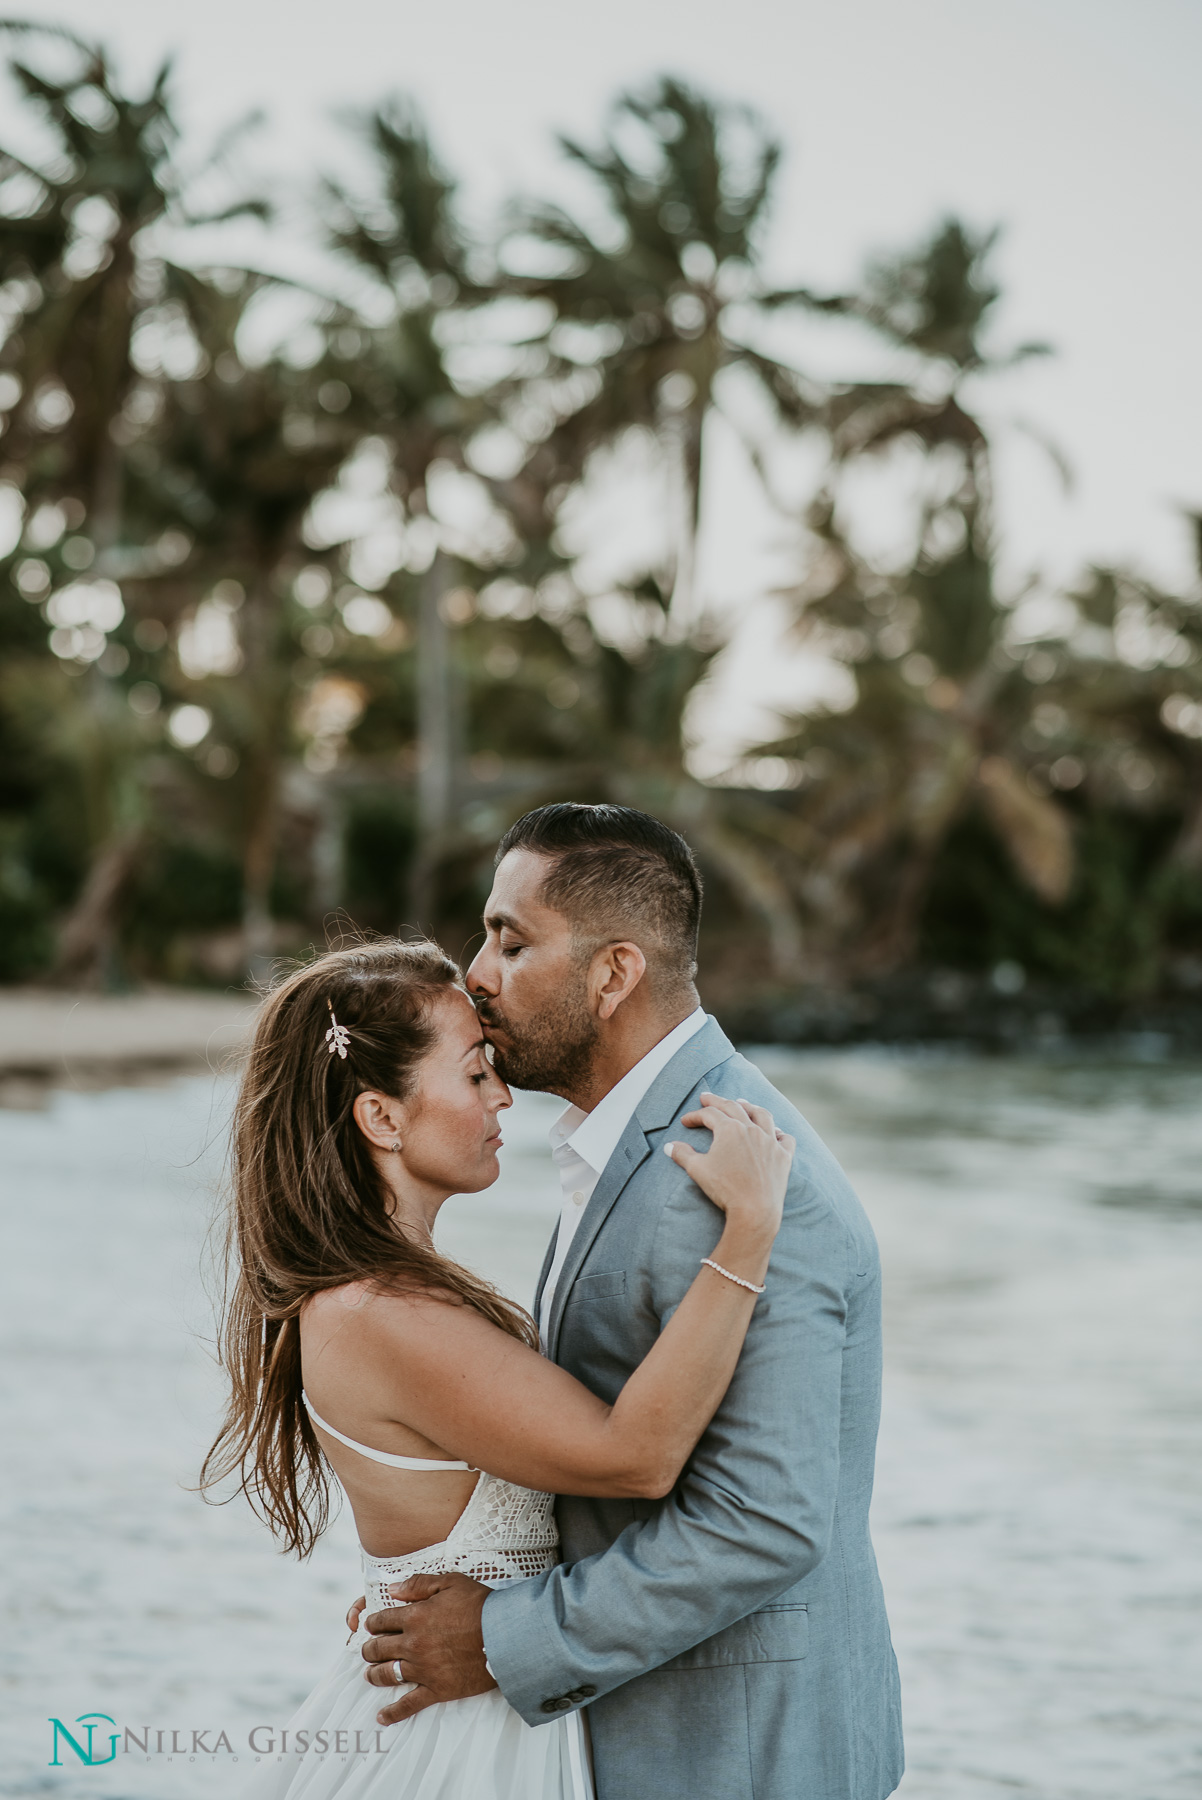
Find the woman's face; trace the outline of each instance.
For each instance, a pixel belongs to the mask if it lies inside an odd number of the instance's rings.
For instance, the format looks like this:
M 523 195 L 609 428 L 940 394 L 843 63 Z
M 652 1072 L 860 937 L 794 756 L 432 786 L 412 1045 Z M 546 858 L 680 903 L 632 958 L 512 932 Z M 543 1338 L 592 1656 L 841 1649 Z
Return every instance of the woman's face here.
M 499 1175 L 498 1152 L 502 1143 L 498 1114 L 513 1103 L 511 1093 L 485 1056 L 485 1042 L 473 1004 L 462 991 L 450 989 L 433 1004 L 434 1043 L 419 1065 L 416 1088 L 404 1103 L 399 1161 L 406 1175 L 428 1187 L 452 1193 L 475 1193 L 491 1185 Z

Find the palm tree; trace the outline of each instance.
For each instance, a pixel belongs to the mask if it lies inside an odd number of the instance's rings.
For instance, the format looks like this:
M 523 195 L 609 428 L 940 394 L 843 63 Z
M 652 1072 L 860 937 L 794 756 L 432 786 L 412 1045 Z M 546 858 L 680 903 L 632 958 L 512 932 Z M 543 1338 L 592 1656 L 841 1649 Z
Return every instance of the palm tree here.
M 851 553 L 827 523 L 825 584 L 815 604 L 828 638 L 855 671 L 855 704 L 801 719 L 766 751 L 794 759 L 803 784 L 779 806 L 781 843 L 796 859 L 786 867 L 811 920 L 814 956 L 835 977 L 885 973 L 914 961 L 933 884 L 965 897 L 975 881 L 977 912 L 960 933 L 981 936 L 988 918 L 1025 918 L 1025 954 L 1039 967 L 1085 990 L 1119 997 L 1154 990 L 1165 978 L 1175 948 L 1185 956 L 1202 920 L 1202 682 L 1202 598 L 1197 590 L 1173 595 L 1126 571 L 1097 569 L 1063 600 L 1058 626 L 1041 637 L 1016 637 L 1008 610 L 983 608 L 988 585 L 964 545 L 939 564 L 884 574 Z M 990 831 L 1037 906 L 1027 911 L 988 858 L 968 881 L 969 829 Z M 948 646 L 947 617 L 971 628 Z
M 1170 596 L 1143 583 L 1140 598 L 1145 622 L 1168 632 L 1167 645 L 1173 648 L 1159 666 L 1158 724 L 1169 734 L 1165 741 L 1170 745 L 1179 771 L 1184 798 L 1182 830 L 1172 849 L 1172 863 L 1196 880 L 1202 872 L 1202 512 L 1187 513 L 1193 536 L 1196 577 L 1191 593 Z
M 989 442 L 985 426 L 968 405 L 963 390 L 970 378 L 1001 371 L 1045 349 L 1033 344 L 993 357 L 983 343 L 1000 293 L 987 268 L 994 237 L 949 220 L 917 252 L 872 265 L 862 294 L 819 299 L 800 291 L 794 295 L 823 311 L 861 319 L 905 355 L 911 371 L 904 380 L 847 385 L 829 401 L 831 463 L 828 483 L 808 513 L 812 550 L 807 576 L 794 592 L 798 632 L 831 650 L 854 674 L 857 695 L 850 709 L 797 720 L 771 751 L 800 760 L 806 777 L 795 808 L 825 847 L 821 868 L 801 884 L 827 923 L 827 954 L 835 968 L 880 973 L 913 957 L 922 913 L 940 851 L 964 809 L 978 804 L 1008 850 L 1018 873 L 1047 904 L 1063 902 L 1072 883 L 1073 859 L 1069 816 L 1043 783 L 1032 781 L 1029 733 L 1039 694 L 1006 644 L 1011 612 L 995 594 Z M 909 446 L 924 458 L 925 485 L 911 558 L 899 568 L 881 569 L 856 550 L 854 508 L 845 501 L 846 474 L 853 465 Z
M 360 196 L 329 180 L 324 187 L 324 208 L 330 245 L 356 276 L 370 281 L 375 303 L 383 296 L 389 312 L 383 325 L 353 320 L 356 351 L 345 373 L 352 399 L 351 414 L 389 447 L 391 487 L 407 526 L 418 520 L 428 539 L 428 566 L 417 593 L 417 841 L 410 892 L 413 922 L 429 927 L 436 904 L 435 876 L 450 832 L 462 748 L 456 729 L 456 674 L 447 601 L 462 571 L 430 509 L 429 472 L 440 461 L 464 470 L 466 442 L 495 415 L 488 388 L 453 375 L 450 354 L 457 322 L 493 297 L 468 233 L 457 215 L 454 184 L 440 165 L 414 107 L 396 99 L 356 122 L 372 153 L 375 176 L 371 192 Z
M 1148 992 L 1164 985 L 1175 954 L 1196 953 L 1202 910 L 1202 584 L 1175 595 L 1125 570 L 1095 569 L 1071 595 L 1076 617 L 1059 641 L 1043 646 L 1051 672 L 1041 689 L 1040 724 L 1045 735 L 1038 775 L 1053 779 L 1068 765 L 1087 847 L 1094 850 L 1092 916 L 1077 925 L 1073 943 L 1056 948 L 1072 977 L 1117 994 Z
M 685 766 L 686 711 L 724 644 L 715 633 L 677 638 L 652 630 L 619 646 L 600 637 L 581 594 L 569 605 L 561 583 L 561 613 L 554 619 L 539 615 L 475 621 L 464 629 L 463 661 L 470 679 L 470 728 L 474 748 L 503 767 L 494 804 L 480 811 L 478 828 L 469 814 L 450 843 L 450 853 L 470 868 L 490 854 L 500 824 L 531 807 L 559 799 L 614 801 L 654 813 L 687 834 L 707 870 L 732 895 L 742 916 L 759 922 L 776 976 L 794 980 L 799 973 L 801 946 L 796 901 L 780 871 L 774 822 L 738 804 L 738 797 L 696 781 Z M 647 578 L 636 596 L 644 609 L 666 610 L 667 600 Z
M 139 378 L 130 353 L 135 324 L 148 305 L 147 257 L 138 236 L 158 224 L 201 225 L 267 210 L 259 199 L 242 198 L 213 212 L 190 208 L 175 150 L 178 135 L 170 101 L 170 63 L 162 63 L 143 98 L 127 96 L 115 85 L 104 51 L 67 30 L 5 20 L 0 29 L 16 38 L 39 37 L 64 42 L 78 57 L 68 76 L 52 79 L 16 57 L 9 64 L 11 76 L 58 143 L 58 156 L 40 165 L 0 148 L 0 180 L 12 179 L 23 199 L 18 213 L 0 213 L 0 268 L 6 279 L 23 276 L 21 318 L 0 352 L 0 365 L 18 376 L 23 390 L 6 432 L 6 453 L 24 463 L 27 498 L 73 496 L 85 506 L 90 540 L 100 550 L 116 540 L 121 514 L 122 453 L 116 425 Z
M 989 443 L 985 427 L 964 392 L 981 376 L 995 376 L 1051 351 L 1048 344 L 1034 340 L 995 354 L 985 344 L 1001 292 L 988 267 L 999 230 L 976 232 L 960 220 L 948 218 L 914 251 L 870 261 L 859 293 L 823 297 L 803 288 L 775 295 L 772 304 L 799 303 L 818 313 L 860 321 L 901 355 L 906 372 L 900 380 L 848 383 L 833 395 L 827 411 L 835 470 L 864 455 L 883 452 L 904 441 L 949 453 L 961 476 L 952 493 L 964 513 L 988 509 L 991 498 Z M 1062 469 L 1057 453 L 1040 440 Z
M 315 627 L 316 611 L 297 603 L 293 587 L 300 570 L 318 561 L 303 540 L 303 523 L 316 496 L 329 488 L 357 441 L 360 429 L 331 399 L 323 366 L 295 369 L 277 356 L 250 368 L 238 357 L 238 329 L 264 287 L 264 278 L 234 271 L 217 281 L 171 268 L 165 291 L 193 333 L 198 354 L 193 378 L 164 383 L 158 417 L 130 452 L 132 517 L 177 535 L 182 555 L 167 568 L 147 562 L 126 584 L 138 612 L 170 621 L 177 630 L 204 605 L 224 616 L 228 642 L 211 658 L 209 673 L 174 654 L 167 672 L 178 698 L 203 703 L 215 718 L 219 748 L 238 757 L 245 956 L 253 974 L 261 975 L 272 952 L 271 889 L 276 870 L 284 764 L 300 744 L 296 714 L 316 668 L 302 638 Z M 325 609 L 336 628 L 339 618 L 329 603 Z
M 541 338 L 542 368 L 519 394 L 518 431 L 531 413 L 548 424 L 534 435 L 524 466 L 502 489 L 530 542 L 548 539 L 555 525 L 556 497 L 581 480 L 594 453 L 637 427 L 653 433 L 677 476 L 682 497 L 676 529 L 659 576 L 674 631 L 687 634 L 699 617 L 694 565 L 702 502 L 706 424 L 727 393 L 728 371 L 742 371 L 766 395 L 777 418 L 793 430 L 819 422 L 822 394 L 793 370 L 753 347 L 748 321 L 787 302 L 762 275 L 758 258 L 781 149 L 748 110 L 715 103 L 676 78 L 663 78 L 648 92 L 620 97 L 610 133 L 597 148 L 563 137 L 562 150 L 595 184 L 606 225 L 593 229 L 556 206 L 529 206 L 519 214 L 503 257 L 513 293 L 550 303 L 554 317 Z M 538 264 L 553 259 L 553 272 L 523 272 L 532 240 Z
M 58 40 L 74 53 L 75 67 L 65 76 L 53 78 L 15 57 L 9 67 L 19 88 L 57 142 L 58 155 L 40 164 L 0 149 L 0 182 L 11 183 L 16 202 L 0 212 L 0 271 L 19 313 L 0 350 L 0 367 L 20 388 L 3 436 L 4 456 L 18 468 L 27 505 L 58 501 L 74 532 L 46 556 L 56 582 L 73 582 L 84 569 L 107 579 L 129 563 L 124 545 L 126 449 L 141 382 L 132 351 L 134 336 L 151 303 L 155 272 L 142 235 L 160 223 L 199 224 L 265 210 L 260 201 L 243 199 L 214 213 L 190 209 L 175 152 L 177 134 L 169 95 L 169 64 L 160 68 L 143 98 L 128 97 L 115 83 L 104 53 L 72 32 L 5 20 L 0 28 L 11 37 Z M 62 926 L 59 965 L 63 975 L 94 980 L 106 966 L 116 910 L 136 868 L 146 829 L 143 790 L 127 763 L 136 750 L 101 672 L 92 667 L 75 686 L 76 702 L 94 715 L 76 736 L 80 742 L 112 739 L 112 754 L 93 759 L 92 770 L 110 768 L 116 787 L 109 804 L 89 806 L 88 817 L 109 825 L 90 846 L 91 864 L 78 901 Z

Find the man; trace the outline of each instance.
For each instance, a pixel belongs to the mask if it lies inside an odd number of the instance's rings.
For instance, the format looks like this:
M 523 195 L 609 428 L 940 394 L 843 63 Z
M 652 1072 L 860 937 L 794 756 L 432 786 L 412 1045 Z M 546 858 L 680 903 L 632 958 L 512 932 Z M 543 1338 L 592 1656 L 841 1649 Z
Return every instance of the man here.
M 882 1800 L 896 1788 L 903 1768 L 896 1666 L 868 1526 L 879 1405 L 881 1277 L 873 1233 L 840 1168 L 810 1128 L 699 1008 L 694 982 L 701 882 L 685 840 L 648 815 L 615 806 L 554 805 L 526 815 L 503 838 L 485 918 L 486 942 L 467 975 L 499 1072 L 515 1086 L 558 1093 L 570 1104 L 551 1136 L 564 1192 L 561 1218 L 541 1275 L 536 1308 L 546 1353 L 610 1402 L 658 1335 L 716 1240 L 715 1212 L 661 1146 L 680 1137 L 705 1146 L 679 1124 L 703 1090 L 764 1105 L 798 1142 L 783 1224 L 735 1379 L 673 1493 L 661 1501 L 559 1498 L 563 1563 L 549 1574 L 491 1590 L 461 1575 L 417 1576 L 395 1591 L 408 1604 L 368 1619 L 370 1680 L 392 1686 L 398 1657 L 420 1686 L 382 1715 L 392 1719 L 496 1684 L 530 1725 L 587 1705 L 599 1800 Z

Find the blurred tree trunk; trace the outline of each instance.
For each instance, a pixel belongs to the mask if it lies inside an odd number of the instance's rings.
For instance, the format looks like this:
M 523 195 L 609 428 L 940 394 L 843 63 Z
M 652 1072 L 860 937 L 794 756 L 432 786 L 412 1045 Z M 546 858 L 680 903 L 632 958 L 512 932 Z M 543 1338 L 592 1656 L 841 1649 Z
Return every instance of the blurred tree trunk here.
M 88 532 L 103 572 L 106 554 L 121 538 L 124 461 L 111 429 L 121 411 L 134 374 L 128 353 L 134 314 L 132 293 L 134 268 L 130 229 L 124 227 L 114 244 L 114 256 L 102 295 L 103 341 L 110 345 L 114 367 L 96 371 L 103 425 L 92 457 L 90 502 L 87 515 Z M 56 952 L 56 975 L 81 985 L 109 987 L 117 981 L 117 935 L 120 911 L 145 835 L 141 826 L 120 827 L 95 845 L 82 890 L 60 928 Z
M 138 866 L 146 835 L 140 822 L 113 834 L 93 855 L 83 889 L 60 929 L 54 973 L 57 982 L 86 987 L 110 987 L 115 984 L 117 931 L 122 904 Z
M 250 977 L 257 982 L 266 979 L 274 945 L 271 892 L 276 856 L 278 813 L 278 770 L 269 751 L 256 756 L 246 771 L 246 806 L 242 865 L 243 875 L 242 924 L 245 959 Z
M 341 906 L 345 884 L 345 811 L 345 795 L 341 788 L 327 777 L 318 783 L 313 803 L 316 817 L 310 860 L 313 910 L 327 923 Z
M 1172 850 L 1172 861 L 1179 866 L 1191 871 L 1202 871 L 1202 798 L 1197 798 L 1187 812 L 1179 835 Z
M 280 625 L 279 606 L 271 587 L 271 549 L 264 553 L 258 577 L 241 607 L 242 678 L 253 709 L 245 755 L 242 867 L 243 878 L 242 919 L 244 954 L 249 975 L 254 982 L 266 981 L 274 948 L 271 894 L 277 856 L 282 765 L 286 751 L 288 724 L 289 671 L 277 653 Z
M 418 766 L 416 787 L 417 805 L 417 831 L 410 892 L 411 924 L 419 930 L 433 932 L 438 901 L 437 871 L 453 814 L 458 756 L 458 738 L 451 630 L 443 607 L 453 579 L 454 563 L 440 549 L 421 586 L 417 655 Z
M 146 792 L 140 776 L 139 749 L 129 730 L 129 715 L 122 695 L 93 667 L 74 683 L 72 720 L 66 734 L 84 802 L 84 838 L 89 848 L 88 865 L 82 886 L 58 927 L 53 973 L 57 980 L 90 987 L 111 987 L 119 981 L 119 930 L 123 906 L 148 836 Z

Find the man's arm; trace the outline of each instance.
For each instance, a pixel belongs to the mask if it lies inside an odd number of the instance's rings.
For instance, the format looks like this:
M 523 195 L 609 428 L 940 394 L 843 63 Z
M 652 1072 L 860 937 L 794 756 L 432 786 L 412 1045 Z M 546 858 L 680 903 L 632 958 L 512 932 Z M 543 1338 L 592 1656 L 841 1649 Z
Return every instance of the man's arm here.
M 369 1618 L 368 1630 L 387 1633 L 364 1646 L 373 1682 L 395 1686 L 391 1659 L 405 1657 L 404 1675 L 423 1684 L 380 1716 L 386 1722 L 485 1685 L 483 1651 L 507 1699 L 533 1725 L 649 1671 L 774 1599 L 816 1567 L 827 1550 L 837 1489 L 847 1298 L 856 1276 L 876 1269 L 870 1233 L 855 1243 L 832 1198 L 841 1192 L 859 1212 L 841 1170 L 813 1132 L 743 1064 L 739 1090 L 765 1100 L 797 1135 L 800 1149 L 767 1279 L 732 1385 L 676 1488 L 651 1519 L 631 1524 L 606 1551 L 487 1594 L 462 1576 L 417 1577 L 400 1587 L 399 1598 L 424 1602 Z M 647 1263 L 647 1302 L 663 1325 L 717 1236 L 715 1214 L 678 1170 L 657 1162 L 657 1174 L 670 1184 Z M 468 1634 L 475 1648 L 452 1669 L 446 1665 L 446 1643 Z
M 799 1177 L 793 1186 L 760 1304 L 729 1391 L 675 1490 L 651 1520 L 633 1523 L 604 1553 L 496 1591 L 483 1603 L 482 1632 L 490 1667 L 510 1703 L 533 1725 L 645 1673 L 771 1601 L 817 1566 L 828 1548 L 838 1480 L 843 1351 L 848 1288 L 855 1272 L 848 1230 L 818 1185 Z M 713 1215 L 687 1183 L 679 1182 L 663 1208 L 652 1261 L 652 1299 L 662 1321 L 669 1317 L 714 1234 Z M 823 1178 L 843 1179 L 821 1146 L 816 1145 Z

